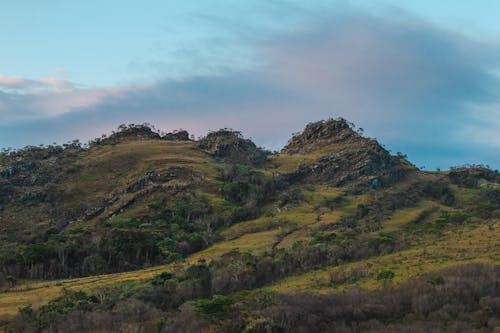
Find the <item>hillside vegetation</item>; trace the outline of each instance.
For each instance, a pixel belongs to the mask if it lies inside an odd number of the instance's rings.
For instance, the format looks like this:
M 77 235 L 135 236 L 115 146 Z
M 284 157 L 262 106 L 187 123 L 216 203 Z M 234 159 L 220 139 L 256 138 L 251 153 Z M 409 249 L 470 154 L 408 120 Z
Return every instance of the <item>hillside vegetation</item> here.
M 195 141 L 184 131 L 160 134 L 149 125 L 121 125 L 118 131 L 83 145 L 76 141 L 60 146 L 29 147 L 0 153 L 0 328 L 15 332 L 441 332 L 493 332 L 500 324 L 500 174 L 483 166 L 461 167 L 439 172 L 419 171 L 400 154 L 393 156 L 374 139 L 366 138 L 345 119 L 332 119 L 308 124 L 303 132 L 294 135 L 280 153 L 271 153 L 260 148 L 237 132 L 223 128 Z

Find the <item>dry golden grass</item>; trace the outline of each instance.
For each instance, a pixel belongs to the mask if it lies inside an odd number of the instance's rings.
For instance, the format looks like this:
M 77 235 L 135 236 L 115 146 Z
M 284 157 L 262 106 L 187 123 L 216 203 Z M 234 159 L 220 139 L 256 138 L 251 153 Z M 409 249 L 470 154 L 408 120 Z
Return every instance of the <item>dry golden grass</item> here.
M 401 209 L 397 211 L 387 220 L 382 223 L 383 231 L 388 232 L 394 232 L 399 230 L 411 222 L 414 221 L 426 211 L 438 206 L 435 202 L 426 201 L 416 207 Z
M 243 252 L 250 252 L 256 254 L 260 254 L 270 249 L 275 242 L 280 232 L 279 228 L 274 230 L 265 231 L 244 235 L 235 239 L 214 244 L 214 245 L 190 256 L 188 260 L 193 263 L 201 259 L 212 260 L 220 258 L 224 254 L 236 250 Z
M 158 267 L 149 268 L 137 271 L 128 272 L 70 279 L 43 281 L 24 281 L 8 292 L 0 293 L 0 315 L 12 315 L 16 314 L 19 308 L 29 305 L 33 305 L 35 307 L 39 306 L 60 295 L 63 288 L 87 291 L 100 287 L 111 285 L 122 282 L 143 280 L 151 278 L 168 267 L 166 266 L 156 266 Z
M 83 194 L 108 193 L 120 186 L 125 186 L 145 172 L 160 170 L 168 167 L 185 166 L 190 167 L 195 171 L 202 172 L 206 177 L 213 178 L 217 175 L 213 164 L 206 154 L 195 148 L 195 142 L 178 142 L 154 140 L 146 140 L 142 141 L 131 141 L 114 145 L 99 146 L 90 150 L 79 163 L 81 167 L 81 173 L 78 178 L 68 182 L 69 189 L 77 190 Z
M 332 152 L 346 147 L 346 144 L 331 144 L 306 154 L 302 153 L 292 154 L 281 154 L 276 156 L 269 167 L 281 173 L 291 173 L 296 171 L 302 166 L 314 163 L 316 161 L 320 158 Z
M 438 241 L 434 242 L 430 241 L 426 244 L 403 251 L 348 264 L 305 273 L 300 275 L 290 277 L 280 280 L 269 288 L 278 292 L 303 291 L 328 292 L 345 290 L 354 286 L 369 289 L 377 289 L 384 283 L 376 279 L 376 274 L 383 269 L 390 269 L 396 274 L 391 283 L 399 284 L 424 274 L 437 271 L 447 267 L 477 262 L 500 264 L 500 225 L 497 220 L 496 225 L 492 228 L 482 225 L 471 228 L 467 227 L 448 232 Z M 330 273 L 340 270 L 351 270 L 356 268 L 365 270 L 367 275 L 354 284 L 345 285 L 332 289 L 329 285 Z

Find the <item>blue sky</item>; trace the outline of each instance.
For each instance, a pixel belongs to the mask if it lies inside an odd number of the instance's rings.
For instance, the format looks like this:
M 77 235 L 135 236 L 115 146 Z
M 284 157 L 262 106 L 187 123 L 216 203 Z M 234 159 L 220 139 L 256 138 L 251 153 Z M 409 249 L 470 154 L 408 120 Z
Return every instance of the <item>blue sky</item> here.
M 496 14 L 500 12 L 500 2 L 491 1 L 423 0 L 375 1 L 301 1 L 297 0 L 227 1 L 93 1 L 0 1 L 0 147 L 18 147 L 29 144 L 63 142 L 76 138 L 86 140 L 112 130 L 120 123 L 150 122 L 166 130 L 185 128 L 199 136 L 220 126 L 240 129 L 259 144 L 271 149 L 279 149 L 291 135 L 310 121 L 341 116 L 351 120 L 393 151 L 404 151 L 416 165 L 432 169 L 467 163 L 481 163 L 500 168 L 500 24 Z

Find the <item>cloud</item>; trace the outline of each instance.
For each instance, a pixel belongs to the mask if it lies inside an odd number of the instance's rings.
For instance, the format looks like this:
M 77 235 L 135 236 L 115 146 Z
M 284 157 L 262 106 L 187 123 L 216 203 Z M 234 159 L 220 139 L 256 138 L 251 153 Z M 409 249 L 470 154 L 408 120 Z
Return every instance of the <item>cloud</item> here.
M 32 79 L 20 77 L 0 75 L 0 89 L 8 91 L 24 93 L 34 93 L 46 91 L 66 91 L 75 88 L 75 85 L 69 81 L 51 77 L 42 78 L 38 79 Z
M 31 80 L 20 79 L 18 80 L 5 80 L 6 83 L 10 82 L 11 89 L 2 91 L 0 88 L 0 112 L 0 121 L 5 124 L 34 119 L 52 118 L 66 114 L 79 112 L 81 110 L 88 110 L 99 105 L 103 105 L 105 101 L 130 92 L 136 94 L 140 92 L 142 88 L 138 86 L 132 86 L 97 88 L 64 88 L 70 86 L 50 79 L 35 80 L 37 85 L 28 82 Z M 46 85 L 42 88 L 41 81 Z
M 350 119 L 396 151 L 406 152 L 419 165 L 446 167 L 457 163 L 474 162 L 500 166 L 500 158 L 493 153 L 500 148 L 500 141 L 491 136 L 499 131 L 497 119 L 500 102 L 499 78 L 494 74 L 500 67 L 500 47 L 470 40 L 460 35 L 441 30 L 416 18 L 405 17 L 405 21 L 351 11 L 326 15 L 321 22 L 312 23 L 300 33 L 276 35 L 273 39 L 256 41 L 254 46 L 261 65 L 250 70 L 186 78 L 182 80 L 163 79 L 147 85 L 89 89 L 73 88 L 69 90 L 19 94 L 8 92 L 0 93 L 0 100 L 6 110 L 0 116 L 7 125 L 0 125 L 0 142 L 14 142 L 15 133 L 31 129 L 33 141 L 57 128 L 59 137 L 72 138 L 78 133 L 83 139 L 108 130 L 123 122 L 151 122 L 167 129 L 184 127 L 198 134 L 220 127 L 234 127 L 255 138 L 257 142 L 271 148 L 278 148 L 285 143 L 290 134 L 302 128 L 306 122 L 340 116 Z M 28 89 L 35 83 L 12 80 L 3 83 Z M 55 82 L 35 80 L 37 84 L 56 87 Z
M 421 114 L 434 113 L 437 106 L 454 106 L 449 110 L 441 110 L 440 114 L 456 113 L 458 106 L 474 103 L 485 103 L 498 100 L 498 78 L 490 74 L 489 69 L 500 66 L 499 56 L 500 48 L 495 48 L 496 53 L 486 56 L 489 46 L 478 44 L 428 26 L 418 21 L 405 23 L 359 14 L 339 18 L 323 25 L 315 31 L 274 43 L 270 43 L 265 50 L 273 60 L 267 71 L 270 78 L 278 84 L 284 84 L 299 94 L 306 92 L 313 102 L 322 101 L 340 107 L 340 112 L 347 112 L 355 116 L 359 113 L 365 118 L 371 114 L 375 117 L 384 116 L 407 118 L 411 111 L 419 111 L 415 118 L 421 118 Z

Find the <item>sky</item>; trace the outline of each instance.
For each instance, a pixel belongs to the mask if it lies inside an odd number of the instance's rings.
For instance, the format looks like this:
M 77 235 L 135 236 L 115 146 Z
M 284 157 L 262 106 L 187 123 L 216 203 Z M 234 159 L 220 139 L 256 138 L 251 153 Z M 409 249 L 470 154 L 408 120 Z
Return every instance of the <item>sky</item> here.
M 235 128 L 264 148 L 280 150 L 294 132 L 299 131 L 309 122 L 330 118 L 343 117 L 363 128 L 367 136 L 373 137 L 394 153 L 403 151 L 416 166 L 432 169 L 468 164 L 486 164 L 497 170 L 500 166 L 500 46 L 500 1 L 482 0 L 360 0 L 346 1 L 266 0 L 102 1 L 24 0 L 14 1 L 0 0 L 0 148 L 67 142 L 74 139 L 85 141 L 112 131 L 120 124 L 149 122 L 166 131 L 183 128 L 198 136 L 219 128 Z

